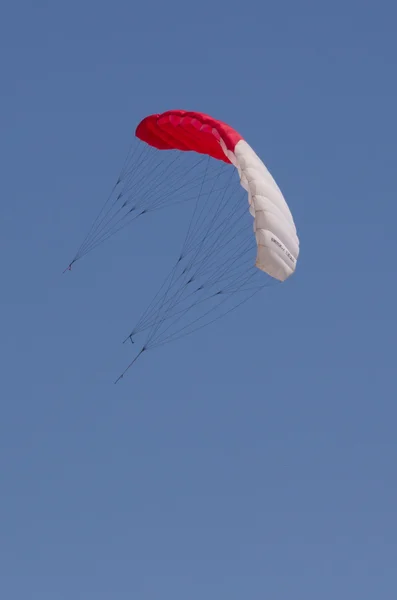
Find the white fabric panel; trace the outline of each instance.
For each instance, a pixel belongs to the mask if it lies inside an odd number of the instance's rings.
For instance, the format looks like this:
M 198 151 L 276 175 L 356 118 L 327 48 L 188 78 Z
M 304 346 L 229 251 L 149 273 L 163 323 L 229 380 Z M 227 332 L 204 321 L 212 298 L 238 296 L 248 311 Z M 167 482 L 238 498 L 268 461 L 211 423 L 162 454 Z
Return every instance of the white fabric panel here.
M 238 170 L 242 187 L 247 190 L 250 212 L 254 218 L 254 230 L 258 248 L 257 253 L 256 266 L 278 280 L 284 281 L 295 271 L 297 259 L 299 254 L 299 241 L 292 215 L 280 189 L 264 164 L 244 139 L 236 144 L 233 157 L 221 142 L 225 153 Z

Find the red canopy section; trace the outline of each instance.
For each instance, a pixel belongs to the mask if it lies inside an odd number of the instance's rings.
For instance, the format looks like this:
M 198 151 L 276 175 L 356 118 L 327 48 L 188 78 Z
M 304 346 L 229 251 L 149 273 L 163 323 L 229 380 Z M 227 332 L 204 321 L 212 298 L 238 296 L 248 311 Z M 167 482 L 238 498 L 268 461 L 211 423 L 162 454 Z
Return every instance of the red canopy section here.
M 228 125 L 200 112 L 189 112 L 181 110 L 172 110 L 161 114 L 150 115 L 140 122 L 135 133 L 139 139 L 160 150 L 171 150 L 192 151 L 210 156 L 219 160 L 230 163 L 222 148 L 220 141 L 222 139 L 227 149 L 233 152 L 236 145 L 243 138 L 240 134 Z

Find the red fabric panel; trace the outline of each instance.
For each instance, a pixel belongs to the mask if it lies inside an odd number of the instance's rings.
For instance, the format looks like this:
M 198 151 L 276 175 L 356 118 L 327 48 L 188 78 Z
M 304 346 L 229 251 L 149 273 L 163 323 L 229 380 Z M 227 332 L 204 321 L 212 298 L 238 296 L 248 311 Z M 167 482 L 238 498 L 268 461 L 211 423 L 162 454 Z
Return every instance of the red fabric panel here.
M 236 145 L 242 138 L 240 134 L 226 124 L 202 113 L 173 110 L 160 114 L 150 115 L 140 122 L 135 133 L 138 138 L 150 145 L 160 150 L 173 149 L 184 151 L 192 151 L 210 156 L 216 159 L 229 163 L 229 159 L 225 155 L 219 142 L 221 138 L 228 149 L 233 152 Z

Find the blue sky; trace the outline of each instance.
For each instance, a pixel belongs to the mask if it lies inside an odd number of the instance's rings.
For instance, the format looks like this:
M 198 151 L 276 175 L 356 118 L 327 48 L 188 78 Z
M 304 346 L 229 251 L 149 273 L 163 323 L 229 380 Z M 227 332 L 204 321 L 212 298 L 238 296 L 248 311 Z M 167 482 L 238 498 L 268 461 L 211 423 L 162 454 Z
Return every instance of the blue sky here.
M 0 469 L 0 595 L 8 600 L 130 599 L 197 600 L 358 598 L 365 600 L 396 598 L 397 501 L 396 466 L 396 216 L 396 7 L 394 2 L 313 1 L 181 3 L 74 0 L 67 2 L 3 2 L 0 23 L 2 90 L 0 156 L 2 164 L 0 234 L 2 266 Z M 288 282 L 258 296 L 238 312 L 191 337 L 148 354 L 118 387 L 112 381 L 131 356 L 120 341 L 144 308 L 177 255 L 186 222 L 175 213 L 136 227 L 80 262 L 71 274 L 61 275 L 118 174 L 136 124 L 144 115 L 173 108 L 199 109 L 234 125 L 262 156 L 282 188 L 293 213 L 302 242 L 298 271 Z

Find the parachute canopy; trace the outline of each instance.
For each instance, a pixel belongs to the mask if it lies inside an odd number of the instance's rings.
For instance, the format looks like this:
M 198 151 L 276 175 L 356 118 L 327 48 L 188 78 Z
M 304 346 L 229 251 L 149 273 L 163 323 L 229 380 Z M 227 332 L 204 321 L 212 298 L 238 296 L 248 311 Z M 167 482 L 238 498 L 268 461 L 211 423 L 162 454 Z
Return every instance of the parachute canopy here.
M 254 231 L 258 248 L 256 262 L 256 266 L 282 282 L 294 272 L 299 252 L 299 242 L 291 213 L 279 188 L 264 164 L 240 134 L 229 126 L 222 122 L 202 113 L 175 110 L 155 115 L 151 115 L 142 120 L 136 130 L 136 137 L 159 150 L 169 150 L 192 151 L 208 155 L 216 159 L 232 163 L 238 170 L 241 186 L 248 191 L 249 210 L 254 218 Z

